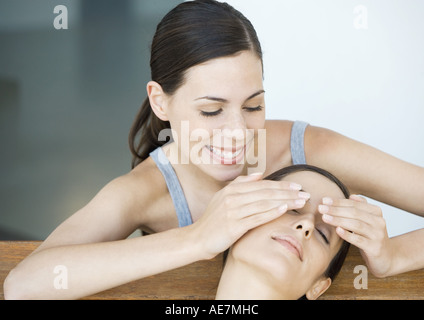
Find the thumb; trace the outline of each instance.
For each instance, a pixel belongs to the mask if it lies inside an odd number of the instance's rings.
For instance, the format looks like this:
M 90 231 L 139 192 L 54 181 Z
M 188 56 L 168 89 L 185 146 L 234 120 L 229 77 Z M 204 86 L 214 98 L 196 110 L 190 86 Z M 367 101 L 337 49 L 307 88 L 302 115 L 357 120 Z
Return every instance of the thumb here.
M 365 198 L 358 195 L 350 195 L 349 199 L 360 202 L 367 203 L 367 200 Z

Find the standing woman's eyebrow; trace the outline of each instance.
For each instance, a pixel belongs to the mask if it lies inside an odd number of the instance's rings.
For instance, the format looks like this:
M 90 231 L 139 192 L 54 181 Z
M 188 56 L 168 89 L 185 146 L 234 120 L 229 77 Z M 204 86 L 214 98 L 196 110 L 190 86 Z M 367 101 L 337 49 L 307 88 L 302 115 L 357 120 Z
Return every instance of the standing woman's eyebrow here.
M 195 101 L 200 100 L 202 99 L 214 101 L 224 103 L 226 103 L 230 102 L 226 99 L 218 97 L 210 96 L 202 96 L 204 97 L 200 97 L 193 100 Z M 245 102 L 265 92 L 264 90 L 260 90 L 249 96 L 245 101 Z
M 208 100 L 224 103 L 228 103 L 228 100 L 226 99 L 221 98 L 217 97 L 207 96 L 203 96 L 205 97 L 200 97 L 195 99 L 194 101 L 201 100 L 203 99 Z
M 247 98 L 245 101 L 247 101 L 257 96 L 258 95 L 263 94 L 261 93 L 265 93 L 265 90 L 260 90 L 256 92 Z

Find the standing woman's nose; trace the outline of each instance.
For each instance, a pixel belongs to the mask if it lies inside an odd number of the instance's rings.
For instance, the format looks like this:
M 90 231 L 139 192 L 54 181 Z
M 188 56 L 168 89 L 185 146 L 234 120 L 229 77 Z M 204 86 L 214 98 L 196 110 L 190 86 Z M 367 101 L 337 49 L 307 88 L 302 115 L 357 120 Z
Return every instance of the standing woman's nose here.
M 226 141 L 227 140 L 244 141 L 245 137 L 246 129 L 246 123 L 241 110 L 233 111 L 228 112 L 225 124 L 222 128 L 222 135 Z

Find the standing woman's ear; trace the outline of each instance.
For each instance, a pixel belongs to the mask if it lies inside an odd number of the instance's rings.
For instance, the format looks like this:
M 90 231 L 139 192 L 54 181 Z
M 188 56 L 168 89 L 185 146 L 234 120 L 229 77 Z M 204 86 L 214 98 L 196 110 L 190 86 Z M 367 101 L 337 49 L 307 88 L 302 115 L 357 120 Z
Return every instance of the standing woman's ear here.
M 166 96 L 160 84 L 154 81 L 149 81 L 146 86 L 148 97 L 152 110 L 159 119 L 163 121 L 168 121 L 167 113 Z

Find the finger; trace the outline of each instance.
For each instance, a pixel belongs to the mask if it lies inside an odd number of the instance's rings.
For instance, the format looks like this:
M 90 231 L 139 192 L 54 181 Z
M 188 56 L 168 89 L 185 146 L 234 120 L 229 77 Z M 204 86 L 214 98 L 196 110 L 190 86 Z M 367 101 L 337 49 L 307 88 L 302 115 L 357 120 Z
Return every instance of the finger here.
M 255 191 L 261 189 L 274 189 L 299 191 L 302 187 L 299 184 L 288 181 L 279 181 L 254 179 L 249 176 L 249 178 L 245 179 L 247 177 L 240 178 L 240 177 L 235 180 L 229 184 L 226 188 L 230 187 L 230 188 L 236 192 L 241 192 L 239 193 Z
M 350 195 L 349 199 L 353 199 L 351 200 L 362 202 L 367 203 L 366 197 L 365 199 L 364 197 L 357 195 Z
M 382 215 L 381 208 L 375 205 L 369 204 L 364 198 L 357 196 L 359 198 L 349 199 L 333 199 L 325 196 L 322 200 L 324 206 L 332 207 L 349 208 L 356 208 L 357 212 L 362 211 L 379 217 Z M 326 210 L 326 208 L 324 207 L 321 209 Z
M 305 192 L 299 191 L 290 191 L 278 189 L 258 189 L 260 190 L 249 191 L 251 192 L 239 193 L 229 195 L 233 200 L 237 204 L 244 204 L 251 203 L 262 200 L 278 200 L 282 201 L 287 200 L 293 200 L 302 199 L 307 200 L 310 198 L 310 194 Z
M 304 207 L 306 200 L 302 199 L 293 198 L 291 199 L 261 199 L 244 204 L 238 204 L 234 209 L 234 215 L 241 219 L 242 218 L 248 217 L 256 214 L 260 214 L 264 212 L 269 211 L 275 208 L 277 208 L 283 205 L 286 205 L 288 210 L 299 209 Z
M 349 199 L 333 199 L 329 197 L 325 197 L 323 198 L 323 202 L 327 202 L 332 203 L 334 202 L 341 206 L 351 206 L 352 204 L 351 200 L 358 202 L 368 203 L 367 202 L 366 198 L 357 195 L 351 195 L 350 194 Z
M 352 199 L 334 199 L 329 197 L 325 197 L 322 199 L 322 203 L 326 205 L 329 205 L 343 207 L 347 207 L 360 206 L 362 203 L 365 208 L 365 206 L 366 202 L 357 201 Z
M 259 172 L 258 172 L 245 176 L 243 175 L 239 176 L 230 183 L 240 183 L 252 181 L 257 181 L 262 179 L 263 177 L 263 173 Z
M 357 207 L 353 206 L 345 206 L 341 207 L 332 205 L 333 206 L 325 205 L 319 205 L 318 207 L 318 211 L 322 214 L 330 215 L 336 217 L 340 217 L 354 219 L 364 220 L 368 220 L 373 217 L 369 213 L 359 209 Z
M 366 249 L 369 245 L 370 241 L 366 238 L 356 233 L 352 233 L 341 227 L 337 227 L 336 229 L 336 233 L 344 240 L 361 249 L 365 251 Z
M 246 231 L 247 231 L 254 228 L 269 222 L 278 218 L 287 212 L 288 208 L 286 204 L 284 204 L 280 206 L 264 212 L 252 215 L 242 220 L 241 221 Z
M 344 230 L 348 230 L 364 237 L 368 239 L 372 239 L 375 230 L 374 230 L 373 226 L 363 221 L 357 219 L 353 219 L 337 217 L 331 216 L 324 214 L 322 218 L 324 222 L 330 225 L 343 228 Z
M 382 211 L 380 207 L 376 205 L 370 204 L 367 201 L 364 197 L 357 195 L 351 195 L 350 198 L 351 199 L 358 202 L 362 203 L 364 205 L 360 205 L 361 208 L 363 208 L 363 210 L 367 211 L 370 213 L 379 217 L 382 217 L 383 215 Z

